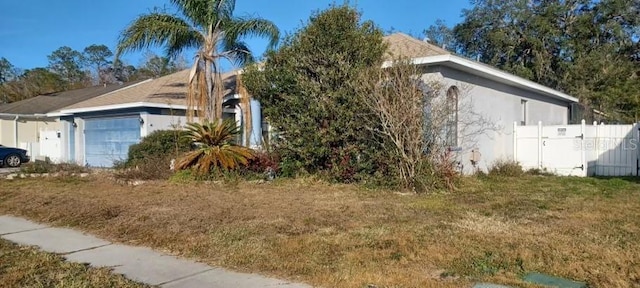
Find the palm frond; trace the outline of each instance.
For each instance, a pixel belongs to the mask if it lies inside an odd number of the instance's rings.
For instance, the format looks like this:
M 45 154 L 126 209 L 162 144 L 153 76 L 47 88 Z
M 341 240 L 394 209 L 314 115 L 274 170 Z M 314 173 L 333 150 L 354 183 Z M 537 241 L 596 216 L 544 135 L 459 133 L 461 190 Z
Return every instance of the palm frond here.
M 217 121 L 202 124 L 196 123 L 191 123 L 187 124 L 185 137 L 197 145 L 197 149 L 184 155 L 176 164 L 176 168 L 181 170 L 185 169 L 194 168 L 198 173 L 203 174 L 209 173 L 213 169 L 233 170 L 241 166 L 246 166 L 249 160 L 254 157 L 254 152 L 249 148 L 237 145 L 233 141 L 235 137 L 240 131 L 233 121 L 227 120 L 221 121 Z
M 192 48 L 200 48 L 203 40 L 202 34 L 200 32 L 193 30 L 186 33 L 176 33 L 172 35 L 166 42 L 166 46 L 165 51 L 166 55 L 171 58 L 175 58 L 181 54 L 185 49 Z
M 239 66 L 243 66 L 250 63 L 254 63 L 254 59 L 251 51 L 246 43 L 241 41 L 236 40 L 235 42 L 231 42 L 227 41 L 224 42 L 223 50 L 225 51 L 219 54 L 233 64 Z
M 236 17 L 229 19 L 229 23 L 225 23 L 225 41 L 233 43 L 238 39 L 249 37 L 264 37 L 269 39 L 269 48 L 274 48 L 278 43 L 280 35 L 278 27 L 271 21 L 261 18 L 250 18 Z
M 215 14 L 213 15 L 214 17 L 210 19 L 210 23 L 218 25 L 213 29 L 220 30 L 224 30 L 220 25 L 233 17 L 233 13 L 235 9 L 236 0 L 212 0 L 213 4 L 212 10 Z
M 212 13 L 212 9 L 211 8 L 215 1 L 211 0 L 171 0 L 171 3 L 195 26 L 202 28 L 204 28 L 208 25 L 210 25 L 210 21 Z
M 121 33 L 116 51 L 116 58 L 123 53 L 133 51 L 146 49 L 153 46 L 159 46 L 167 44 L 167 52 L 178 53 L 184 49 L 189 48 L 198 48 L 204 41 L 203 35 L 193 28 L 185 21 L 175 16 L 162 13 L 157 13 L 153 13 L 141 16 L 134 21 Z

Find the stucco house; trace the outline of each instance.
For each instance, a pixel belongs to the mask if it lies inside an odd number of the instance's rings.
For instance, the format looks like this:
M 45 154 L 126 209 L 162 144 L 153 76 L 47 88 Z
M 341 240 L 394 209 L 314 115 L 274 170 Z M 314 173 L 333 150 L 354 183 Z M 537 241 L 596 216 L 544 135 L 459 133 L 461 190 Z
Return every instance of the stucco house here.
M 95 167 L 110 167 L 117 161 L 126 160 L 129 146 L 139 142 L 142 138 L 157 130 L 180 129 L 188 122 L 186 115 L 187 108 L 186 95 L 189 70 L 184 70 L 169 75 L 145 81 L 129 87 L 70 105 L 47 116 L 59 118 L 62 134 L 62 153 L 64 161 Z M 243 125 L 242 112 L 243 108 L 235 91 L 236 72 L 230 72 L 223 75 L 223 80 L 225 84 L 224 117 L 235 119 L 239 125 Z M 252 129 L 250 136 L 250 146 L 258 146 L 261 140 L 261 121 L 259 103 L 252 100 Z M 243 138 L 241 143 L 247 143 Z
M 540 121 L 547 125 L 567 125 L 570 118 L 572 104 L 578 103 L 578 99 L 564 93 L 475 61 L 454 54 L 431 44 L 401 33 L 397 33 L 384 37 L 389 46 L 389 58 L 402 56 L 410 58 L 412 63 L 420 67 L 423 72 L 422 79 L 427 83 L 438 83 L 442 88 L 444 101 L 456 107 L 456 113 L 451 116 L 447 133 L 448 143 L 461 167 L 465 172 L 470 173 L 476 168 L 485 170 L 496 161 L 514 159 L 513 124 L 526 125 L 536 124 Z M 393 65 L 390 61 L 384 65 Z
M 0 145 L 23 148 L 28 150 L 33 159 L 39 160 L 49 158 L 55 161 L 61 160 L 61 153 L 64 123 L 58 117 L 51 114 L 67 106 L 116 91 L 136 84 L 136 82 L 105 85 L 72 90 L 41 95 L 21 101 L 0 105 Z

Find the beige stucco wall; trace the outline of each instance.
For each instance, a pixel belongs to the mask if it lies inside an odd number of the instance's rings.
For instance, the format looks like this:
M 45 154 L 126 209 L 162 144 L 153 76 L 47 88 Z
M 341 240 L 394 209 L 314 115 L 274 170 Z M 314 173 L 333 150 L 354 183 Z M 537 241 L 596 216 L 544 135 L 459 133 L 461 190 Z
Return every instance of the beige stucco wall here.
M 13 146 L 15 145 L 14 136 L 14 123 L 12 120 L 0 119 L 0 144 L 6 146 Z
M 37 143 L 39 140 L 39 133 L 41 130 L 56 131 L 60 131 L 62 124 L 56 119 L 40 120 L 30 119 L 18 119 L 17 125 L 18 131 L 18 139 L 17 143 L 19 147 L 21 143 Z M 16 146 L 15 135 L 15 123 L 13 119 L 0 119 L 0 144 L 7 146 Z

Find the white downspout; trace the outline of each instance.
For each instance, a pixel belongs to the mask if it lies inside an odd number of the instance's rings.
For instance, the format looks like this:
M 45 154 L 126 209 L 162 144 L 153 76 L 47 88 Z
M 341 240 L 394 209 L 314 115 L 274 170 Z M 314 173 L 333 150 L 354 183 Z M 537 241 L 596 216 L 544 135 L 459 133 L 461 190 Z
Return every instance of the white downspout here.
M 19 148 L 18 145 L 18 120 L 20 116 L 18 115 L 16 115 L 14 119 L 14 147 Z

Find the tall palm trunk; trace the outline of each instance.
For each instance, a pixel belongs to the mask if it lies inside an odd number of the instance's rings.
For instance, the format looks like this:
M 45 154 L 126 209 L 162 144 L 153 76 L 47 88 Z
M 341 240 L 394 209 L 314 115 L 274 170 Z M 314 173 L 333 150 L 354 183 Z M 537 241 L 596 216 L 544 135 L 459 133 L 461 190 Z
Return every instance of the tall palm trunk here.
M 217 57 L 214 61 L 214 68 L 215 72 L 213 76 L 213 80 L 214 89 L 212 93 L 212 99 L 214 99 L 214 111 L 216 113 L 211 115 L 215 117 L 214 119 L 222 120 L 223 112 L 224 90 L 224 85 Z
M 205 71 L 206 91 L 206 95 L 202 95 L 199 97 L 205 97 L 204 101 L 206 105 L 204 109 L 204 120 L 208 120 L 213 119 L 213 106 L 216 105 L 214 96 L 212 97 L 214 85 L 212 77 L 214 73 L 213 73 L 212 69 L 213 64 L 211 60 L 207 59 L 205 61 Z
M 242 81 L 242 77 L 239 72 L 236 77 L 236 92 L 239 95 L 243 113 L 244 130 L 245 146 L 249 147 L 251 144 L 252 122 L 251 99 L 247 90 Z

